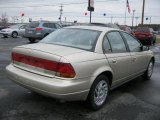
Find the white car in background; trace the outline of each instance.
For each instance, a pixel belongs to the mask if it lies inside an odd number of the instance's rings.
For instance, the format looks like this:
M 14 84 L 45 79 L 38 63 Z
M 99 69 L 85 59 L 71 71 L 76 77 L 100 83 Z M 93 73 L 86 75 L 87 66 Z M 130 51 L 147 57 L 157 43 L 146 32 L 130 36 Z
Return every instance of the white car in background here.
M 18 24 L 16 25 L 10 26 L 9 28 L 3 29 L 0 31 L 0 35 L 1 34 L 5 37 L 12 36 L 10 37 L 17 38 L 19 36 L 23 36 L 25 32 L 25 29 L 26 25 L 24 24 Z

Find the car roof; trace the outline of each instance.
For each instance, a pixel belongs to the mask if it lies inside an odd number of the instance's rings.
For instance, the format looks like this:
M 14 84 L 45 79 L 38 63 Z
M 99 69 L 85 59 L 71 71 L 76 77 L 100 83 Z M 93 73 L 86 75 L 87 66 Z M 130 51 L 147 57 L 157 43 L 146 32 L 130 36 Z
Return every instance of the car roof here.
M 103 31 L 107 31 L 116 30 L 120 30 L 118 29 L 112 28 L 99 26 L 70 26 L 68 27 L 64 27 L 67 28 L 72 28 L 85 29 L 90 30 Z

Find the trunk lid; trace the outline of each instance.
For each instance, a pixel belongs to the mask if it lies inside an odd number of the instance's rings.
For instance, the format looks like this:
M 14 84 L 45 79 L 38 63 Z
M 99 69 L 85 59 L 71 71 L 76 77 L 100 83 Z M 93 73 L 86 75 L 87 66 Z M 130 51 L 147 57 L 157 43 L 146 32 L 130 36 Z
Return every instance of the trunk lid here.
M 60 62 L 61 58 L 68 55 L 75 54 L 81 52 L 83 52 L 83 50 L 62 46 L 54 45 L 50 44 L 36 43 L 38 44 L 25 45 L 17 47 L 13 49 L 12 58 L 12 62 L 14 66 L 27 71 L 45 76 L 50 77 L 54 77 L 56 73 L 57 72 L 53 70 L 56 69 L 56 65 Z M 13 57 L 13 53 L 15 53 L 15 56 L 13 60 Z
M 27 34 L 31 35 L 36 33 L 36 28 L 41 24 L 38 22 L 32 22 L 26 27 L 25 34 Z

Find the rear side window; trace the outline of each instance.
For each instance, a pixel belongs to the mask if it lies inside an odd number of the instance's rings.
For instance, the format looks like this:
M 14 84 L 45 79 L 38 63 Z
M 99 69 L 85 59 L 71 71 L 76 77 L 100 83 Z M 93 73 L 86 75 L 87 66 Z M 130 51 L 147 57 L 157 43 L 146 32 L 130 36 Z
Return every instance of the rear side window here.
M 124 41 L 119 32 L 111 32 L 107 34 L 107 37 L 111 46 L 112 52 L 115 53 L 123 53 L 127 51 Z
M 51 28 L 56 28 L 55 24 L 53 23 L 48 23 L 48 27 Z
M 31 23 L 26 27 L 29 28 L 35 28 L 39 26 L 39 23 L 37 22 L 33 22 Z
M 44 22 L 43 27 L 52 28 L 56 28 L 55 24 L 53 23 L 45 23 Z
M 48 23 L 44 23 L 43 26 L 44 27 L 48 27 Z

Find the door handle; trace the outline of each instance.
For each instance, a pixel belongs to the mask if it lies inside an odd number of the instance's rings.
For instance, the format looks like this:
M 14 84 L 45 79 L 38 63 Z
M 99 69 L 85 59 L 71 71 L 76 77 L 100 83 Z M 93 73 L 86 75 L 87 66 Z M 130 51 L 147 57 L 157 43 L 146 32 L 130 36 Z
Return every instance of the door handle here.
M 112 59 L 112 63 L 116 63 L 118 62 L 114 59 L 113 61 Z

